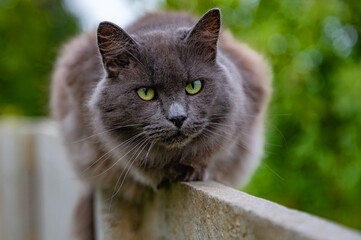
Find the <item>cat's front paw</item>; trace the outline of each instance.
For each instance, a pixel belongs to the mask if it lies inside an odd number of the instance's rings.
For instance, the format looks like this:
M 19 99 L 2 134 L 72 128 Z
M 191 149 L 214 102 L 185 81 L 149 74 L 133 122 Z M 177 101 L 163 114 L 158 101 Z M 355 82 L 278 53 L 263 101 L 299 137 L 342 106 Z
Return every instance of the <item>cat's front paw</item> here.
M 183 181 L 203 181 L 205 177 L 205 169 L 201 168 L 199 169 L 193 169 L 187 172 L 185 177 L 184 177 Z
M 206 172 L 205 168 L 201 167 L 194 167 L 182 165 L 180 166 L 182 167 L 178 168 L 178 178 L 175 180 L 180 181 L 200 181 L 204 180 L 206 176 Z
M 162 180 L 157 186 L 157 189 L 165 188 L 169 187 L 172 182 L 187 181 L 202 181 L 207 180 L 208 176 L 207 171 L 203 168 L 198 168 L 198 169 L 188 166 L 183 165 L 179 165 L 171 171 L 171 177 L 167 177 Z

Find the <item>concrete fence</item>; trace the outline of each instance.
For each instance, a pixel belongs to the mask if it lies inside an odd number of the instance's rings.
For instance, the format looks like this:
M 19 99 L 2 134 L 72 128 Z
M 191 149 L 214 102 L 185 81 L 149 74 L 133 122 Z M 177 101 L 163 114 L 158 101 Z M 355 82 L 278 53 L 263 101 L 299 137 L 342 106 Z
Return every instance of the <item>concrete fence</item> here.
M 328 240 L 361 240 L 361 233 L 300 211 L 292 210 L 266 200 L 258 198 L 214 182 L 177 183 L 150 195 L 140 203 L 130 203 L 118 198 L 108 199 L 112 193 L 98 188 L 95 194 L 95 206 L 96 240 L 133 239 L 263 239 Z M 36 120 L 2 119 L 0 123 L 0 240 L 57 240 L 72 239 L 70 235 L 72 213 L 77 197 L 80 185 L 71 168 L 57 131 L 56 124 L 47 120 Z

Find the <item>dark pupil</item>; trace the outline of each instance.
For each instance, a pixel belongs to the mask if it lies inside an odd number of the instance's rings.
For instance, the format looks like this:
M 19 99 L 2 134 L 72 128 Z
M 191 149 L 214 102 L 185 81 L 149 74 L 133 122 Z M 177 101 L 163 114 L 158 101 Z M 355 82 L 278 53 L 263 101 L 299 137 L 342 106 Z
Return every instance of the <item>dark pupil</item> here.
M 146 88 L 142 89 L 144 90 L 145 95 L 149 95 L 146 93 L 148 93 L 148 89 Z
M 194 83 L 195 82 L 191 82 L 191 86 L 193 90 L 195 88 Z

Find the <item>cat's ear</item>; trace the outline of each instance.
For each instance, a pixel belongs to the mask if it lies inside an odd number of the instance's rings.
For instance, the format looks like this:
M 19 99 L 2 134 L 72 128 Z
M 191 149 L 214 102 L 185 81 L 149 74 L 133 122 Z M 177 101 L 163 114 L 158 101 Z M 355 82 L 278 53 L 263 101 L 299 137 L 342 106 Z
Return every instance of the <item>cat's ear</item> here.
M 217 8 L 210 10 L 201 17 L 200 19 L 190 31 L 186 38 L 187 43 L 196 48 L 196 53 L 200 54 L 210 61 L 214 61 L 216 57 L 217 49 L 217 44 L 220 32 L 221 24 L 221 17 L 220 10 Z
M 97 32 L 97 41 L 99 50 L 102 57 L 103 63 L 107 72 L 109 76 L 117 76 L 120 70 L 125 67 L 129 65 L 134 59 L 134 54 L 137 48 L 137 44 L 135 40 L 130 37 L 123 29 L 116 25 L 112 23 L 108 22 L 101 22 L 98 27 Z

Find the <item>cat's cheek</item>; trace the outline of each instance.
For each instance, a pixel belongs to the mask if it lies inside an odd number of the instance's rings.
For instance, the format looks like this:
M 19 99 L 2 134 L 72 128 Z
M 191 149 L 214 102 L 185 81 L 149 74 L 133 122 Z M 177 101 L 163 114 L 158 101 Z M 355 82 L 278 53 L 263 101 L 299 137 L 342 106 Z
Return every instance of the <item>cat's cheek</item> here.
M 189 105 L 189 109 L 190 111 L 195 117 L 200 118 L 205 118 L 208 114 L 211 109 L 212 109 L 213 103 L 212 99 L 208 98 L 205 96 L 199 96 L 198 99 L 193 99 L 193 100 Z
M 94 91 L 91 95 L 89 100 L 86 105 L 90 111 L 90 112 L 94 114 L 98 114 L 99 112 L 99 108 L 100 98 L 102 94 L 103 90 L 104 91 L 106 79 L 104 78 L 100 81 L 99 81 Z

